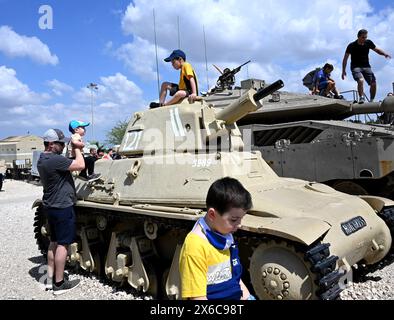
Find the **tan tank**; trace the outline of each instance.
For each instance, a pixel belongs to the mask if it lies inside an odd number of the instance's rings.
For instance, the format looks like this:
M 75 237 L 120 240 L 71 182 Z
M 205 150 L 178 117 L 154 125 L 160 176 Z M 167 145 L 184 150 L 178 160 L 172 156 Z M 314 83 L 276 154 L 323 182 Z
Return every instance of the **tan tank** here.
M 203 101 L 189 104 L 186 100 L 179 104 L 135 113 L 127 128 L 120 150 L 124 160 L 98 160 L 94 171 L 102 175 L 100 180 L 88 182 L 76 178 L 78 200 L 76 207 L 78 240 L 70 246 L 69 261 L 90 272 L 96 272 L 118 284 L 128 283 L 137 290 L 159 297 L 180 298 L 180 289 L 178 264 L 180 248 L 186 235 L 198 218 L 205 215 L 205 198 L 210 185 L 218 179 L 229 175 L 237 179 L 251 192 L 254 206 L 242 221 L 242 226 L 236 234 L 244 267 L 244 280 L 259 299 L 336 299 L 352 274 L 352 266 L 358 263 L 375 264 L 387 254 L 392 244 L 390 230 L 382 218 L 389 219 L 393 216 L 390 208 L 394 203 L 387 199 L 370 196 L 353 196 L 341 193 L 323 184 L 278 177 L 261 156 L 260 152 L 246 151 L 236 121 L 261 107 L 261 99 L 282 87 L 284 82 L 280 81 L 257 92 L 251 89 L 225 109 L 218 111 Z M 43 253 L 47 251 L 48 233 L 40 199 L 32 206 L 37 208 L 34 225 L 37 242 Z

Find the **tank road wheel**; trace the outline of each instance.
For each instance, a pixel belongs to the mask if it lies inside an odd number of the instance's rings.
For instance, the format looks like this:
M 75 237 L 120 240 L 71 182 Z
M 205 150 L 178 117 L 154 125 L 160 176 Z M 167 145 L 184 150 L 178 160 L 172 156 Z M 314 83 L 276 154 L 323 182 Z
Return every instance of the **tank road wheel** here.
M 336 190 L 340 192 L 346 193 L 352 195 L 367 195 L 369 194 L 363 187 L 356 183 L 351 181 L 341 181 L 334 183 L 332 187 Z
M 316 292 L 318 288 L 315 282 L 315 276 L 311 269 L 311 264 L 304 260 L 304 255 L 296 251 L 294 246 L 290 245 L 285 242 L 279 242 L 272 241 L 262 243 L 255 249 L 252 255 L 250 263 L 250 274 L 253 287 L 256 293 L 260 299 L 269 300 L 302 300 L 317 299 Z
M 45 215 L 42 206 L 39 206 L 36 211 L 33 224 L 34 228 L 34 232 L 36 240 L 36 242 L 41 253 L 46 257 L 47 254 L 50 241 L 49 238 L 49 228 L 46 216 Z

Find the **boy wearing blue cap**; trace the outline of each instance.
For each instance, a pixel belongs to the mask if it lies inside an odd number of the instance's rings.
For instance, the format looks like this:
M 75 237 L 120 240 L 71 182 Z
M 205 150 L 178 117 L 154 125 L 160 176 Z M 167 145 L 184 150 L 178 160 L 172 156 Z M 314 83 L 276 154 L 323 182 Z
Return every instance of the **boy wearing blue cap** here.
M 84 129 L 91 124 L 88 122 L 84 122 L 76 120 L 72 120 L 69 124 L 69 130 L 72 135 L 71 136 L 71 140 L 73 145 L 81 150 L 84 146 L 83 140 L 82 138 L 85 134 L 86 130 Z M 70 142 L 67 146 L 67 154 L 68 158 L 74 158 L 75 154 L 71 146 Z
M 171 62 L 174 69 L 180 70 L 180 77 L 179 84 L 172 83 L 168 82 L 164 82 L 161 87 L 160 98 L 159 103 L 153 102 L 150 104 L 150 108 L 156 108 L 161 106 L 172 105 L 177 103 L 184 98 L 188 97 L 190 102 L 195 102 L 198 92 L 197 78 L 194 70 L 190 63 L 186 62 L 186 56 L 183 51 L 178 49 L 173 51 L 170 56 L 163 60 L 166 62 Z M 168 102 L 165 102 L 167 91 L 167 89 L 172 97 Z
M 69 124 L 69 131 L 72 133 L 70 142 L 67 146 L 67 157 L 73 159 L 75 158 L 75 153 L 74 149 L 77 148 L 83 150 L 84 144 L 82 137 L 84 136 L 86 131 L 85 127 L 89 126 L 91 124 L 88 122 L 84 122 L 76 120 L 72 120 Z M 84 180 L 87 179 L 90 181 L 98 180 L 102 175 L 93 173 L 87 177 L 85 172 L 85 174 L 76 171 L 75 176 Z M 74 145 L 74 148 L 71 146 Z
M 238 248 L 233 235 L 240 225 L 243 217 L 252 206 L 251 194 L 246 190 L 238 180 L 227 177 L 214 182 L 209 189 L 206 200 L 207 215 L 199 219 L 192 230 L 187 236 L 181 250 L 179 265 L 180 271 L 182 294 L 182 299 L 203 300 L 255 300 L 241 280 L 242 268 L 238 253 Z

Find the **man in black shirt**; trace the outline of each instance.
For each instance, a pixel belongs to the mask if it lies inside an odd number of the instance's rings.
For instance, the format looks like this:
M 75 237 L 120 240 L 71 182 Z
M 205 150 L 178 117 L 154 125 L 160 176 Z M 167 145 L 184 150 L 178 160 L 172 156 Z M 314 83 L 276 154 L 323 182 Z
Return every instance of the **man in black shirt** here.
M 93 147 L 89 149 L 90 153 L 89 156 L 88 156 L 84 158 L 85 162 L 85 169 L 81 171 L 80 176 L 84 177 L 84 178 L 88 179 L 94 175 L 94 169 L 95 163 L 98 159 L 97 148 Z
M 47 284 L 52 282 L 53 294 L 58 295 L 78 286 L 80 280 L 75 280 L 69 281 L 64 278 L 64 271 L 67 255 L 68 246 L 74 241 L 75 233 L 75 215 L 73 207 L 76 201 L 76 194 L 74 182 L 72 178 L 71 171 L 79 171 L 83 170 L 85 166 L 82 151 L 73 145 L 76 157 L 74 160 L 61 156 L 64 148 L 69 139 L 65 137 L 62 131 L 58 129 L 49 129 L 43 136 L 45 150 L 40 156 L 37 166 L 43 187 L 43 206 L 48 218 L 50 230 L 50 244 L 48 250 L 48 279 Z
M 369 62 L 369 51 L 370 49 L 390 60 L 391 56 L 380 49 L 370 40 L 368 40 L 368 30 L 363 29 L 358 32 L 358 38 L 356 41 L 349 44 L 344 55 L 342 71 L 342 79 L 344 80 L 346 76 L 346 68 L 349 55 L 351 56 L 351 69 L 354 80 L 358 83 L 359 103 L 364 103 L 364 78 L 370 87 L 370 100 L 373 101 L 376 95 L 377 88 L 376 79 Z

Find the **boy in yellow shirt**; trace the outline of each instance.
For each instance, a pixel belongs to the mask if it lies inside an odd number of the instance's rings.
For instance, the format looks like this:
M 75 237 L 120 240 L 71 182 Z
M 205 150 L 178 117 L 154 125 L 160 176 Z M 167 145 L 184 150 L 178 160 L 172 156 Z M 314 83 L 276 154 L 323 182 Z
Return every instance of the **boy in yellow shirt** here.
M 209 189 L 206 200 L 207 212 L 206 216 L 198 220 L 192 230 L 187 236 L 181 250 L 180 259 L 180 274 L 183 299 L 202 300 L 212 300 L 216 299 L 227 300 L 255 300 L 241 280 L 242 268 L 238 254 L 238 249 L 232 234 L 237 230 L 245 214 L 252 206 L 251 195 L 241 184 L 238 180 L 227 177 L 214 182 Z
M 180 77 L 179 84 L 172 83 L 168 82 L 164 82 L 161 87 L 160 98 L 159 103 L 153 101 L 150 105 L 150 108 L 156 108 L 161 106 L 172 105 L 177 103 L 183 99 L 187 97 L 191 103 L 195 101 L 198 94 L 198 89 L 197 78 L 194 70 L 190 63 L 186 62 L 186 56 L 183 51 L 178 49 L 173 51 L 170 56 L 163 60 L 166 62 L 171 62 L 174 69 L 180 70 Z M 168 90 L 172 98 L 167 102 L 165 102 L 167 92 Z

